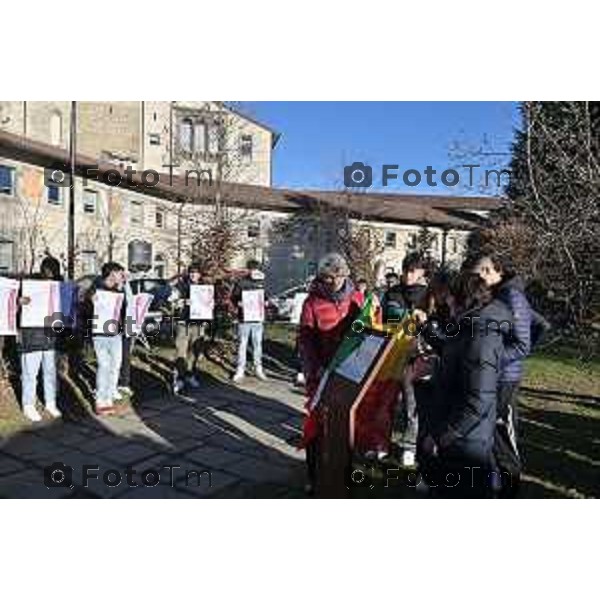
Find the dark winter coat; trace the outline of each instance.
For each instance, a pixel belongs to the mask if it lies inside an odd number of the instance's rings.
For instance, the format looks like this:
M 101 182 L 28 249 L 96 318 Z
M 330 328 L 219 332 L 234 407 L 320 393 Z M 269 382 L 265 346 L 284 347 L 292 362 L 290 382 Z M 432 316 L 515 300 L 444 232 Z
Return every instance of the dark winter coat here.
M 510 341 L 505 350 L 502 362 L 499 380 L 503 382 L 518 382 L 522 379 L 524 359 L 530 354 L 532 345 L 531 337 L 532 333 L 532 310 L 525 295 L 523 282 L 520 277 L 516 276 L 501 284 L 498 289 L 496 295 L 508 308 L 512 314 L 512 319 L 514 324 Z
M 439 353 L 440 359 L 432 381 L 435 398 L 435 410 L 431 418 L 432 433 L 438 440 L 443 437 L 446 444 L 440 451 L 464 457 L 466 462 L 491 466 L 496 420 L 497 394 L 501 364 L 511 328 L 511 313 L 500 300 L 496 299 L 481 309 L 467 312 L 459 319 L 460 329 L 454 337 L 435 336 L 428 339 Z

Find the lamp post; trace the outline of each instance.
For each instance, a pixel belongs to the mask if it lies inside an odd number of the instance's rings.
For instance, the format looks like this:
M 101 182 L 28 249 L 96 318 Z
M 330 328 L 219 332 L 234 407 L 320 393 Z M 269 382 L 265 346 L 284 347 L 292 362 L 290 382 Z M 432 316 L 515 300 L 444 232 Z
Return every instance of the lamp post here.
M 69 169 L 70 173 L 69 198 L 67 232 L 67 272 L 69 280 L 74 280 L 75 268 L 75 186 L 76 156 L 77 111 L 76 101 L 71 101 L 70 127 L 69 146 Z

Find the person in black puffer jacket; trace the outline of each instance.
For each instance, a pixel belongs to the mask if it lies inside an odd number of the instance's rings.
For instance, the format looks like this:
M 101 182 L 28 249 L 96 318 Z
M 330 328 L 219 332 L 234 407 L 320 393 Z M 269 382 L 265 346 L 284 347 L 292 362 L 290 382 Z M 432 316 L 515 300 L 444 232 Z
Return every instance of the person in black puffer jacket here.
M 498 401 L 498 383 L 505 347 L 510 337 L 513 321 L 511 313 L 502 301 L 495 298 L 483 280 L 477 274 L 465 274 L 460 280 L 456 294 L 461 309 L 454 329 L 426 329 L 427 340 L 439 353 L 440 359 L 433 377 L 434 392 L 436 396 L 436 419 L 431 425 L 431 432 L 423 442 L 423 451 L 427 458 L 423 467 L 424 478 L 437 495 L 445 497 L 493 497 L 496 492 L 497 473 L 493 451 Z
M 56 404 L 57 388 L 56 337 L 50 335 L 42 328 L 21 328 L 19 332 L 18 346 L 21 360 L 22 407 L 25 417 L 34 422 L 40 421 L 41 417 L 35 405 L 36 401 L 37 378 L 41 367 L 43 374 L 43 382 L 45 406 L 45 411 L 52 417 L 56 418 L 62 416 Z M 61 281 L 60 265 L 57 259 L 47 256 L 41 261 L 39 279 Z M 24 305 L 31 303 L 31 299 L 27 297 L 20 297 L 19 304 Z

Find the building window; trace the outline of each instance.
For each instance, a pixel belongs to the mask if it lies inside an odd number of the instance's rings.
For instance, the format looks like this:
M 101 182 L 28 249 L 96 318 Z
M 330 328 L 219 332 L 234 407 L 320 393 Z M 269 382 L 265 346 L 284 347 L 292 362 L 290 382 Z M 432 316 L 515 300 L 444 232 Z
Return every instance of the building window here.
M 214 123 L 209 129 L 209 141 L 208 139 L 209 147 L 209 152 L 212 154 L 216 154 L 220 151 L 223 144 L 222 139 L 221 127 L 218 123 Z
M 150 135 L 149 133 L 149 144 L 152 145 L 160 145 L 161 143 L 161 139 L 160 134 L 155 133 L 151 133 Z
M 83 212 L 87 214 L 95 214 L 97 205 L 97 192 L 93 190 L 84 190 L 83 195 Z
M 47 189 L 47 197 L 48 203 L 59 207 L 62 203 L 61 191 L 61 187 L 55 185 L 49 184 L 46 189 Z
M 144 221 L 144 216 L 143 203 L 138 200 L 132 200 L 130 204 L 130 224 L 133 225 L 142 226 Z
M 249 238 L 253 238 L 254 239 L 259 237 L 260 235 L 260 223 L 258 222 L 254 222 L 248 225 L 247 233 L 247 237 Z
M 451 241 L 452 252 L 455 254 L 458 252 L 458 247 L 457 238 L 452 236 Z
M 97 255 L 96 251 L 90 250 L 86 250 L 81 252 L 81 267 L 83 275 L 96 274 L 97 272 Z
M 417 249 L 417 242 L 418 238 L 416 233 L 411 233 L 408 235 L 407 248 L 407 249 L 413 251 Z
M 164 279 L 166 275 L 166 261 L 163 255 L 157 254 L 154 259 L 154 270 L 156 278 Z
M 14 259 L 14 244 L 12 241 L 0 240 L 0 273 L 6 274 L 13 271 Z
M 62 143 L 62 118 L 61 113 L 57 111 L 52 114 L 50 118 L 50 145 L 60 146 Z
M 248 160 L 252 160 L 253 148 L 253 140 L 252 135 L 242 135 L 240 142 L 240 152 L 242 157 Z
M 157 228 L 164 228 L 164 224 L 165 218 L 164 211 L 161 209 L 157 209 L 155 215 L 155 223 Z
M 204 153 L 207 147 L 206 132 L 206 124 L 202 121 L 196 123 L 195 128 L 195 140 L 194 138 L 196 152 L 200 153 Z
M 192 153 L 194 145 L 194 128 L 192 120 L 187 118 L 180 121 L 179 132 L 179 142 L 180 148 L 183 152 Z
M 14 195 L 14 169 L 10 167 L 4 165 L 0 165 L 0 194 Z
M 392 231 L 387 231 L 385 232 L 384 243 L 386 248 L 396 248 L 397 238 L 396 232 Z

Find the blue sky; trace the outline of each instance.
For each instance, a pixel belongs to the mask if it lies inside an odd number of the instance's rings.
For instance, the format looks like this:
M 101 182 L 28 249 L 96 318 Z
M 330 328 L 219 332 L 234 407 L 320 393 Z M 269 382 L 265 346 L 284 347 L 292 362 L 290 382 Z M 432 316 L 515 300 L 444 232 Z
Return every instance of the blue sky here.
M 274 154 L 273 184 L 277 187 L 343 189 L 343 167 L 355 161 L 361 161 L 373 167 L 373 190 L 396 192 L 458 194 L 496 193 L 495 185 L 484 188 L 475 184 L 483 178 L 485 169 L 501 168 L 506 165 L 515 127 L 519 124 L 518 104 L 509 102 L 243 102 L 240 108 L 282 134 Z M 424 170 L 428 165 L 437 170 L 432 180 L 439 182 L 437 187 L 427 186 L 425 174 L 418 186 L 408 187 L 402 180 L 403 172 L 409 169 Z M 382 188 L 382 164 L 398 164 L 399 178 Z M 460 177 L 460 183 L 453 187 L 443 186 L 440 180 L 441 171 L 455 167 Z M 470 152 L 481 147 L 492 153 L 482 160 L 464 160 L 460 154 L 466 149 Z M 474 186 L 469 185 L 470 170 L 460 165 L 471 162 L 481 164 L 482 168 L 472 168 Z M 458 144 L 460 153 L 452 149 Z

